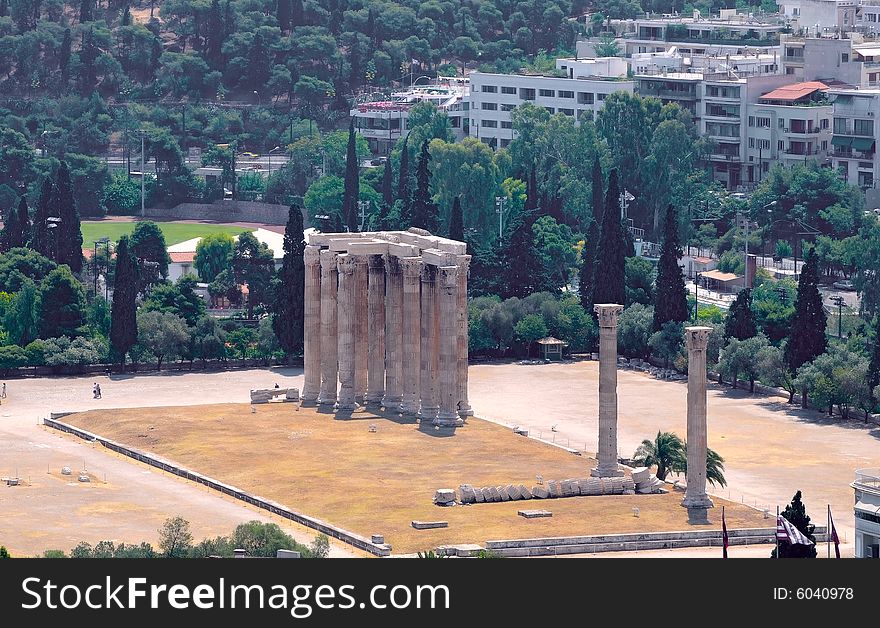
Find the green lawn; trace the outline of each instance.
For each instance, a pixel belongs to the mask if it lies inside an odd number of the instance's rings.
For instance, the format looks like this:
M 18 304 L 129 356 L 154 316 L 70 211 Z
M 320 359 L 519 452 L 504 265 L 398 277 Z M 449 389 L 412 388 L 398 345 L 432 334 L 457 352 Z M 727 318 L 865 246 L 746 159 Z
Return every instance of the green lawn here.
M 221 224 L 206 224 L 159 222 L 158 224 L 165 237 L 168 246 L 194 238 L 220 232 L 236 235 L 246 231 L 253 231 L 253 229 Z M 135 222 L 94 221 L 90 222 L 82 221 L 83 246 L 87 248 L 93 246 L 95 241 L 105 237 L 115 242 L 123 235 L 129 234 L 133 231 Z

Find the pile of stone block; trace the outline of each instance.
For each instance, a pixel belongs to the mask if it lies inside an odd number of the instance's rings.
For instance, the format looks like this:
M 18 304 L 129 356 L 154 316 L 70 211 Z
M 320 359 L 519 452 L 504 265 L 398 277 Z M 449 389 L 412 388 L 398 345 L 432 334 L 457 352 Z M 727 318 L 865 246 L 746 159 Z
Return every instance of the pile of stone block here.
M 459 487 L 459 497 L 462 504 L 485 503 L 524 500 L 532 499 L 534 496 L 531 491 L 523 485 L 514 485 L 482 487 L 474 487 L 468 484 L 464 484 Z
M 454 505 L 456 501 L 456 497 L 454 489 L 438 489 L 435 493 L 433 500 L 436 505 L 447 506 Z
M 254 389 L 250 390 L 250 399 L 252 404 L 257 404 L 268 403 L 276 397 L 283 396 L 285 402 L 294 402 L 299 401 L 299 388 L 274 388 L 272 389 Z
M 640 467 L 632 470 L 632 478 L 635 484 L 635 492 L 639 494 L 649 494 L 665 492 L 663 488 L 664 482 L 660 480 L 646 467 Z
M 622 477 L 549 480 L 542 486 L 534 486 L 529 490 L 523 485 L 512 485 L 492 487 L 474 487 L 468 484 L 461 484 L 457 493 L 461 504 L 485 503 L 531 499 L 561 498 L 579 496 L 636 494 L 636 485 L 631 477 L 621 476 Z M 658 482 L 652 474 L 651 477 Z

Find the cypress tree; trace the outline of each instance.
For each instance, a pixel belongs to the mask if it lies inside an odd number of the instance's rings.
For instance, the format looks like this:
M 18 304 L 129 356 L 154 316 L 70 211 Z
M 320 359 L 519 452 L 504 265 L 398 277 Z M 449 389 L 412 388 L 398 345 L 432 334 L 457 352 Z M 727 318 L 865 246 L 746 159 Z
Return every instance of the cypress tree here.
M 31 236 L 31 229 L 32 229 L 26 197 L 25 197 L 23 193 L 18 206 L 18 212 L 17 219 L 21 235 L 21 244 L 18 246 L 26 246 Z
M 280 29 L 284 32 L 288 32 L 290 29 L 291 13 L 291 0 L 277 0 L 276 15 Z
M 293 204 L 289 211 L 289 216 L 285 230 L 283 245 L 284 252 L 282 266 L 278 273 L 279 283 L 275 292 L 272 326 L 280 345 L 288 356 L 302 351 L 304 328 L 304 282 L 305 278 L 304 261 L 305 244 L 303 230 L 303 218 L 301 208 Z
M 757 335 L 757 326 L 754 314 L 751 307 L 752 303 L 751 289 L 747 288 L 740 291 L 737 295 L 736 299 L 731 305 L 725 322 L 724 335 L 725 341 L 731 338 L 735 338 L 739 340 L 745 340 L 753 337 Z
M 654 331 L 660 331 L 664 323 L 668 321 L 685 322 L 688 318 L 688 311 L 685 285 L 681 267 L 677 264 L 682 252 L 678 231 L 677 213 L 671 203 L 667 209 L 663 241 L 658 265 L 655 302 L 653 323 Z
M 114 357 L 119 363 L 125 365 L 125 356 L 137 340 L 136 302 L 137 288 L 137 264 L 129 246 L 129 236 L 122 236 L 119 240 L 116 247 L 116 264 L 111 315 L 110 341 Z
M 402 202 L 401 218 L 404 228 L 410 226 L 412 218 L 410 209 L 409 166 L 408 135 L 404 140 L 401 153 L 398 177 L 398 186 L 397 199 Z
M 503 262 L 502 266 L 504 275 L 502 296 L 506 298 L 515 297 L 523 298 L 533 293 L 545 290 L 554 291 L 554 287 L 547 277 L 544 265 L 534 245 L 534 236 L 533 225 L 536 218 L 536 212 L 525 212 L 513 219 L 509 225 L 505 245 L 502 250 L 501 258 Z
M 612 170 L 609 175 L 608 187 L 604 207 L 603 217 L 595 270 L 594 290 L 593 303 L 625 304 L 625 248 L 626 244 L 621 221 L 616 209 L 619 192 L 617 170 Z
M 437 207 L 431 200 L 429 187 L 431 175 L 429 167 L 431 158 L 428 146 L 428 140 L 423 140 L 420 157 L 418 162 L 416 175 L 417 185 L 412 202 L 412 226 L 424 229 L 432 233 L 437 232 Z
M 80 273 L 82 266 L 82 249 L 83 239 L 81 231 L 81 223 L 71 183 L 69 169 L 66 162 L 62 160 L 57 174 L 55 186 L 55 205 L 61 220 L 57 229 L 58 233 L 58 263 L 68 265 L 74 274 Z
M 6 252 L 12 248 L 24 246 L 22 239 L 21 231 L 18 219 L 18 210 L 14 207 L 10 207 L 4 220 L 4 225 L 0 237 L 0 252 Z M 25 198 L 23 195 L 20 202 L 25 202 Z
M 880 383 L 880 316 L 875 317 L 874 339 L 868 372 L 868 384 L 871 397 L 874 400 L 874 390 Z
M 536 167 L 532 166 L 527 184 L 527 197 L 525 205 L 525 209 L 530 210 L 537 209 L 539 206 L 539 196 L 537 182 Z
M 826 351 L 826 316 L 817 284 L 818 276 L 818 258 L 813 248 L 808 254 L 800 276 L 794 316 L 791 323 L 790 332 L 784 355 L 785 363 L 793 373 L 805 363 L 809 362 Z
M 59 50 L 58 57 L 59 69 L 61 73 L 61 79 L 62 85 L 66 85 L 69 78 L 69 64 L 71 55 L 72 41 L 71 29 L 65 28 L 64 35 L 61 46 Z
M 450 215 L 449 236 L 450 239 L 463 242 L 464 240 L 463 214 L 460 201 L 460 196 L 456 196 L 454 200 Z
M 221 48 L 224 36 L 223 29 L 223 17 L 220 7 L 219 0 L 212 0 L 212 2 L 207 19 L 208 26 L 206 34 L 206 57 L 211 67 L 218 68 L 222 65 L 222 52 Z
M 348 231 L 353 232 L 358 231 L 358 212 L 359 184 L 359 166 L 357 161 L 356 144 L 354 125 L 354 117 L 350 123 L 346 160 L 346 168 L 344 182 L 344 191 L 342 213 Z
M 303 25 L 304 10 L 303 1 L 301 0 L 291 0 L 291 24 L 293 27 Z
M 30 242 L 30 247 L 42 255 L 57 262 L 54 244 L 54 235 L 48 226 L 50 217 L 55 217 L 52 208 L 52 199 L 54 195 L 54 185 L 50 177 L 46 177 L 42 185 L 33 221 L 32 234 Z
M 588 313 L 593 313 L 593 302 L 594 284 L 600 229 L 603 218 L 603 202 L 604 186 L 602 170 L 598 155 L 595 155 L 592 173 L 592 219 L 588 228 L 584 249 L 582 253 L 582 261 L 579 279 L 580 303 Z
M 81 0 L 80 7 L 80 23 L 90 22 L 93 21 L 93 13 L 95 2 L 94 0 Z
M 131 17 L 130 8 L 127 3 L 124 7 L 122 16 L 120 20 L 120 26 L 129 26 L 131 23 Z
M 385 159 L 381 189 L 382 195 L 382 203 L 385 208 L 386 212 L 394 205 L 393 180 L 393 165 L 390 159 Z

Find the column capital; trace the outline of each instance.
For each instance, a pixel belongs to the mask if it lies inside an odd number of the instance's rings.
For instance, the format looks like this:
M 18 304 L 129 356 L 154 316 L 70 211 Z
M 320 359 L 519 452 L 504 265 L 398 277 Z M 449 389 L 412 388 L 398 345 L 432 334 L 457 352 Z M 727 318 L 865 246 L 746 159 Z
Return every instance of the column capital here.
M 352 257 L 356 266 L 360 267 L 364 267 L 369 265 L 370 259 L 373 255 L 361 254 L 355 254 L 349 253 Z
M 613 328 L 618 326 L 618 319 L 623 309 L 623 306 L 618 304 L 596 304 L 593 310 L 598 314 L 599 327 Z
M 457 255 L 457 262 L 458 266 L 464 273 L 468 273 L 470 264 L 472 257 L 471 255 Z
M 390 275 L 393 274 L 400 274 L 402 270 L 400 259 L 393 255 L 384 255 L 383 259 L 385 267 L 385 272 Z
M 321 250 L 319 255 L 322 271 L 330 271 L 337 268 L 337 253 L 329 250 Z
M 343 274 L 349 274 L 354 273 L 355 267 L 355 257 L 349 254 L 341 254 L 337 256 L 337 263 L 338 271 Z
M 305 265 L 317 265 L 320 260 L 320 247 L 315 245 L 306 245 L 304 251 L 304 261 Z
M 685 337 L 688 351 L 705 351 L 707 348 L 709 336 L 713 329 L 714 328 L 703 326 L 685 327 Z
M 459 266 L 445 266 L 437 268 L 437 276 L 443 288 L 456 288 L 458 285 L 458 278 Z
M 420 257 L 409 257 L 405 258 L 398 258 L 403 270 L 404 277 L 417 278 L 420 276 L 422 267 L 422 261 Z
M 436 272 L 437 267 L 435 267 L 426 263 L 422 263 L 420 270 L 420 275 L 421 281 L 426 282 L 432 282 L 436 280 L 437 273 Z
M 382 270 L 384 273 L 385 267 L 385 260 L 383 255 L 375 254 L 377 255 L 369 255 L 368 260 L 369 266 L 371 270 Z

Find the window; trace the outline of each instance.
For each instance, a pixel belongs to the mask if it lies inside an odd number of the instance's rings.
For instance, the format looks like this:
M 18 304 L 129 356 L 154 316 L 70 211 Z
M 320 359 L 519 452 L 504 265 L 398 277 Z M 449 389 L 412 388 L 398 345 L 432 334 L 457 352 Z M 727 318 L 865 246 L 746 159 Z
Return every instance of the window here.
M 841 62 L 843 62 L 845 63 L 849 61 L 849 54 L 847 53 L 842 53 L 841 56 Z
M 484 93 L 497 93 L 498 89 L 497 86 L 489 85 L 482 85 L 480 90 Z
M 578 97 L 577 102 L 580 104 L 594 104 L 594 94 L 592 93 L 578 92 Z
M 833 118 L 833 134 L 848 134 L 847 123 L 847 118 Z
M 539 96 L 544 97 L 554 97 L 555 95 L 555 90 L 549 89 L 540 89 L 539 92 Z
M 828 147 L 828 142 L 826 141 L 822 141 L 822 149 L 823 151 L 827 151 Z
M 873 172 L 858 172 L 858 186 L 866 188 L 873 187 Z
M 769 129 L 771 124 L 769 117 L 756 117 L 756 122 L 755 126 L 758 128 Z
M 495 120 L 486 119 L 481 121 L 481 127 L 486 128 L 497 128 L 498 124 L 498 122 L 499 121 Z
M 516 106 L 515 104 L 510 104 L 502 103 L 500 109 L 500 110 L 504 112 L 508 112 L 513 110 L 517 107 Z
M 501 89 L 501 93 L 504 94 L 510 95 L 514 95 L 517 93 L 517 89 L 514 87 L 506 86 L 502 86 Z
M 751 127 L 755 127 L 755 117 L 753 116 L 748 116 L 748 126 Z
M 780 129 L 784 129 L 785 127 L 785 120 L 782 118 L 778 118 L 778 126 Z
M 749 148 L 755 148 L 755 138 L 749 138 L 748 143 Z
M 511 140 L 509 139 L 501 139 L 500 144 L 500 146 L 503 148 L 509 146 L 509 145 L 511 142 Z
M 829 121 L 827 118 L 823 118 L 820 122 L 820 128 L 826 131 L 829 127 Z
M 706 116 L 725 117 L 739 117 L 739 105 L 733 105 L 710 103 L 706 103 Z M 765 118 L 767 121 L 765 128 L 769 128 L 769 118 Z M 763 119 L 758 118 L 758 127 L 764 126 L 759 122 Z
M 604 101 L 606 99 L 607 95 L 607 94 L 602 93 L 598 93 L 597 96 L 597 100 L 600 102 Z
M 873 120 L 861 120 L 857 119 L 852 122 L 854 123 L 853 130 L 854 135 L 869 136 L 873 136 Z
M 858 168 L 867 169 L 873 169 L 873 162 L 858 162 Z
M 784 141 L 782 140 L 778 140 L 778 150 L 780 151 L 784 151 Z
M 710 97 L 735 98 L 739 98 L 740 94 L 740 87 L 735 87 L 710 85 L 706 87 L 706 95 Z
M 484 110 L 489 110 L 494 111 L 498 109 L 498 104 L 493 102 L 483 102 L 481 105 L 481 109 Z
M 535 89 L 529 88 L 520 88 L 519 93 L 521 100 L 535 100 L 536 96 L 535 95 Z
M 557 93 L 559 98 L 573 99 L 574 97 L 574 91 L 561 90 Z
M 574 117 L 574 110 L 572 109 L 564 108 L 560 108 L 558 112 L 567 116 Z
M 512 129 L 512 122 L 510 121 L 501 121 L 501 128 L 504 129 Z
M 757 143 L 758 146 L 757 146 L 759 150 L 768 150 L 769 152 L 771 145 L 771 141 L 768 139 L 759 139 Z
M 544 107 L 550 114 L 554 114 L 555 113 L 555 109 L 552 107 Z

